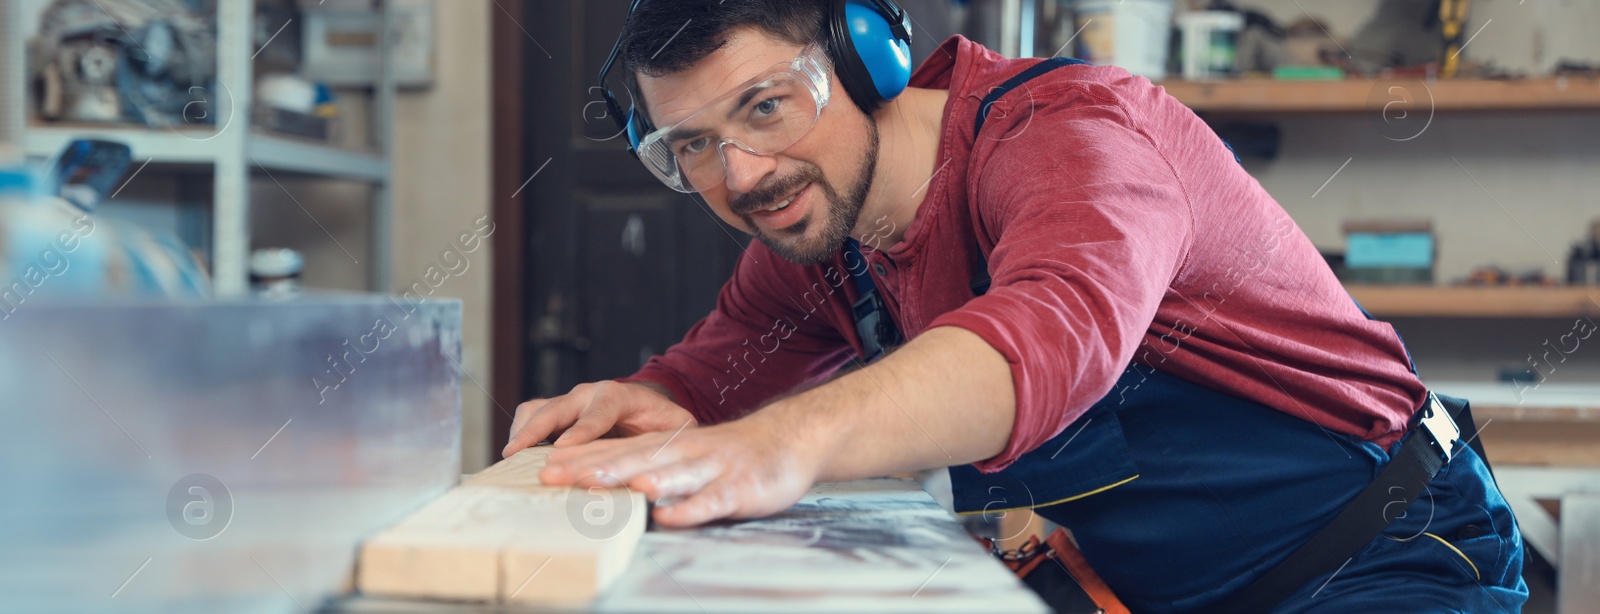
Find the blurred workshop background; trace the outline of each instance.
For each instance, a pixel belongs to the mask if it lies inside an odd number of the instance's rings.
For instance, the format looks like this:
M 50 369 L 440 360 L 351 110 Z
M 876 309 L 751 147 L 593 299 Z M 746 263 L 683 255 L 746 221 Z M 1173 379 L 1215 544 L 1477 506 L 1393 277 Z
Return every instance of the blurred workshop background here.
M 625 375 L 681 337 L 710 307 L 746 241 L 692 197 L 666 190 L 629 156 L 593 85 L 629 7 L 625 0 L 0 0 L 0 211 L 1 316 L 9 320 L 43 297 L 118 294 L 234 298 L 334 291 L 391 293 L 407 304 L 460 300 L 460 465 L 469 472 L 494 461 L 519 401 L 562 393 L 577 383 Z M 1532 611 L 1555 611 L 1561 584 L 1560 612 L 1578 612 L 1600 599 L 1600 349 L 1590 348 L 1600 302 L 1600 3 L 1577 0 L 903 0 L 914 21 L 918 62 L 956 32 L 1013 57 L 1072 56 L 1127 68 L 1160 84 L 1206 119 L 1313 240 L 1359 302 L 1402 332 L 1425 380 L 1437 389 L 1472 399 L 1498 476 L 1531 544 Z M 102 223 L 103 266 L 75 259 L 73 271 L 28 271 L 51 241 L 18 238 L 83 213 Z M 52 200 L 58 216 L 38 214 L 38 199 Z

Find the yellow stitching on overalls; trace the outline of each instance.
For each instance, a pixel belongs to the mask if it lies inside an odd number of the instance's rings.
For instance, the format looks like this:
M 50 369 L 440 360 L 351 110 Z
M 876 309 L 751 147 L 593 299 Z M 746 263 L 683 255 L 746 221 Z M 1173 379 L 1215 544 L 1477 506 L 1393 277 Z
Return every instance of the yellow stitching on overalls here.
M 1087 492 L 1046 503 L 995 510 L 985 510 L 961 512 L 957 512 L 957 516 L 965 516 L 981 514 L 991 514 L 1042 508 L 1072 501 L 1093 495 L 1120 486 L 1140 477 L 1136 475 L 1116 483 Z
M 1424 532 L 1423 534 L 1429 536 L 1448 547 L 1464 560 L 1471 566 L 1478 581 L 1481 581 L 1481 574 L 1475 564 L 1461 551 L 1455 546 L 1446 540 L 1432 533 Z

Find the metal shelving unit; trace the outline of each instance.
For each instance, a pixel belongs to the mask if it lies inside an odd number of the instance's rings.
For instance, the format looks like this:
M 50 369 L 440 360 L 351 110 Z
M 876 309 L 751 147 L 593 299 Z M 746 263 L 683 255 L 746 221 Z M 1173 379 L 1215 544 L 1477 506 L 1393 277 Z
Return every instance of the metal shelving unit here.
M 371 121 L 374 148 L 367 151 L 351 150 L 298 138 L 265 133 L 250 127 L 254 77 L 253 62 L 254 2 L 218 2 L 217 7 L 217 81 L 223 94 L 213 106 L 219 128 L 169 129 L 71 124 L 30 125 L 23 130 L 24 151 L 32 157 L 53 157 L 73 138 L 97 138 L 127 143 L 136 162 L 150 161 L 151 168 L 143 172 L 159 172 L 160 167 L 210 165 L 213 179 L 211 245 L 211 263 L 214 293 L 220 297 L 243 295 L 248 287 L 248 260 L 250 248 L 250 180 L 255 169 L 362 182 L 373 185 L 370 220 L 369 289 L 388 292 L 391 282 L 392 220 L 390 183 L 392 176 L 392 126 L 396 81 L 388 54 L 381 53 Z M 381 23 L 379 49 L 389 49 L 391 16 L 383 0 L 375 0 Z
M 110 139 L 129 144 L 136 160 L 151 160 L 152 165 L 206 164 L 213 162 L 222 150 L 211 140 L 201 140 L 215 133 L 208 131 L 165 131 L 130 128 L 109 128 L 86 125 L 66 127 L 33 125 L 26 130 L 25 145 L 27 151 L 41 155 L 59 151 L 71 140 L 82 138 Z M 383 156 L 375 151 L 344 150 L 296 138 L 255 131 L 246 138 L 246 156 L 269 170 L 370 182 L 384 181 L 388 174 Z
M 21 140 L 25 110 L 25 69 L 25 43 L 19 31 L 21 8 L 18 0 L 0 0 L 0 148 Z

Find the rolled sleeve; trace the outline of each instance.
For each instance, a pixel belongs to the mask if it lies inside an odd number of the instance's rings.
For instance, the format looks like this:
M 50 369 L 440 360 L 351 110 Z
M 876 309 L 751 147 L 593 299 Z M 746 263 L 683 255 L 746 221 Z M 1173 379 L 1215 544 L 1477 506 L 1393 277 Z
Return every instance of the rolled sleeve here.
M 1029 121 L 987 144 L 987 129 L 975 150 L 971 198 L 977 203 L 980 242 L 993 241 L 987 257 L 993 282 L 989 292 L 938 318 L 929 327 L 956 326 L 980 336 L 1010 363 L 1016 402 L 1015 426 L 1006 448 L 996 457 L 973 464 L 986 473 L 999 471 L 1058 434 L 1110 390 L 1137 350 L 1188 250 L 1193 223 L 1189 199 L 1170 166 L 1144 134 L 1130 127 L 1124 116 L 1112 109 L 1064 104 L 1039 110 Z

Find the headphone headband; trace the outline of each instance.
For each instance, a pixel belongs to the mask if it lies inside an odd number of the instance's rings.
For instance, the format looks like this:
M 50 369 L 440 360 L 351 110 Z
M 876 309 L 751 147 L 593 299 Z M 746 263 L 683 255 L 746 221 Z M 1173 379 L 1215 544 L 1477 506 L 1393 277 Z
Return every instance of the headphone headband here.
M 598 84 L 609 114 L 622 132 L 627 133 L 629 152 L 637 155 L 638 134 L 647 134 L 647 130 L 636 130 L 633 104 L 625 113 L 607 84 L 607 79 L 621 54 L 623 39 L 620 33 L 599 73 Z M 643 0 L 633 0 L 626 17 L 630 19 Z
M 896 39 L 910 43 L 912 36 L 912 24 L 909 13 L 892 0 L 870 0 L 872 4 L 876 6 L 879 12 L 889 24 Z

